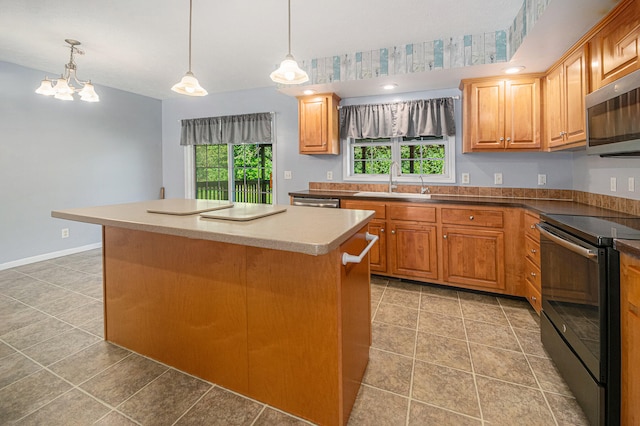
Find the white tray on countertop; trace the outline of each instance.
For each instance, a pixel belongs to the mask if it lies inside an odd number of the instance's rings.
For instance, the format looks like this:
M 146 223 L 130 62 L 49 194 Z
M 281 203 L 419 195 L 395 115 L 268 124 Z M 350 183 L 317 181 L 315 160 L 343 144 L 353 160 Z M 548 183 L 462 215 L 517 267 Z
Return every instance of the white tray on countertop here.
M 284 212 L 286 211 L 286 207 L 284 206 L 257 204 L 235 204 L 233 208 L 223 210 L 204 212 L 199 215 L 203 218 L 210 219 L 218 219 L 238 221 L 248 221 L 259 218 Z
M 188 215 L 217 210 L 230 208 L 234 205 L 232 202 L 225 200 L 211 200 L 189 199 L 163 199 L 152 201 L 153 207 L 147 209 L 147 212 L 154 213 L 176 215 Z

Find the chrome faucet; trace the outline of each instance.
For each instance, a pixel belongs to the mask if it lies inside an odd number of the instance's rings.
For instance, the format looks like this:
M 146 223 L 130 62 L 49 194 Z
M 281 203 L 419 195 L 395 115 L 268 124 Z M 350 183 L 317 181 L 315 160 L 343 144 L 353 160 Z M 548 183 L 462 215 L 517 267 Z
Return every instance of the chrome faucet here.
M 388 192 L 393 192 L 394 189 L 397 189 L 397 185 L 393 183 L 394 171 L 394 167 L 396 171 L 396 176 L 398 176 L 400 171 L 400 167 L 398 163 L 396 161 L 392 161 L 390 165 L 389 176 L 389 188 Z
M 422 175 L 419 175 L 419 177 L 421 181 L 421 192 L 419 193 L 423 194 L 427 193 L 428 195 L 430 192 L 430 188 L 424 186 L 424 180 Z

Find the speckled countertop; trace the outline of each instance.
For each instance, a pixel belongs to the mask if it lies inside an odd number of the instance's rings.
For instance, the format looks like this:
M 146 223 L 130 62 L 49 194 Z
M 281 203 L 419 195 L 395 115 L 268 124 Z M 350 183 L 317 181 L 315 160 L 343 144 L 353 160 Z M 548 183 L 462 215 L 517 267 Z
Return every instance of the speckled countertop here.
M 287 251 L 298 252 L 311 255 L 322 255 L 334 250 L 370 221 L 374 214 L 370 211 L 356 210 L 310 208 L 287 205 L 285 212 L 247 221 L 237 221 L 201 218 L 199 214 L 188 214 L 184 215 L 151 213 L 146 211 L 163 205 L 166 200 L 153 200 L 144 202 L 51 211 L 52 217 L 57 218 L 96 224 L 171 235 Z

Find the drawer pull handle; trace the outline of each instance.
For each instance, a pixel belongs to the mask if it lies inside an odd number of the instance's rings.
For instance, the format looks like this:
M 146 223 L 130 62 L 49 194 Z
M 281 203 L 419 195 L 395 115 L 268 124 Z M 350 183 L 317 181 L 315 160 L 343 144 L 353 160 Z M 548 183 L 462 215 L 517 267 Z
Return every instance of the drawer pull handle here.
M 366 231 L 365 238 L 369 243 L 364 249 L 358 256 L 349 254 L 345 252 L 342 256 L 342 265 L 346 265 L 349 263 L 360 263 L 364 257 L 370 250 L 375 243 L 380 238 L 376 235 L 373 235 L 367 232 Z
M 629 306 L 628 310 L 637 316 L 640 314 L 638 306 L 630 302 L 628 304 Z
M 469 220 L 474 220 L 474 216 L 472 214 L 469 218 Z

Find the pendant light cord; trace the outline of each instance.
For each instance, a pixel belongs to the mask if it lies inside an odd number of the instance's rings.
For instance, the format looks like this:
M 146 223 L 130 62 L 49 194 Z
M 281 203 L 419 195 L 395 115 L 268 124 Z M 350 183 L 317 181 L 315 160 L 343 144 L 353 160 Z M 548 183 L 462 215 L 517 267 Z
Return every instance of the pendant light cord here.
M 288 48 L 289 46 L 288 52 L 290 56 L 291 54 L 291 0 L 288 0 Z
M 194 0 L 190 0 L 190 5 L 189 24 L 189 72 L 191 72 L 191 49 L 192 29 L 192 1 Z

